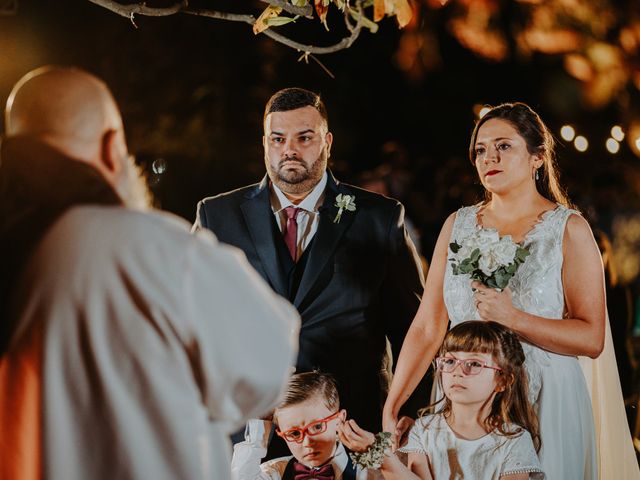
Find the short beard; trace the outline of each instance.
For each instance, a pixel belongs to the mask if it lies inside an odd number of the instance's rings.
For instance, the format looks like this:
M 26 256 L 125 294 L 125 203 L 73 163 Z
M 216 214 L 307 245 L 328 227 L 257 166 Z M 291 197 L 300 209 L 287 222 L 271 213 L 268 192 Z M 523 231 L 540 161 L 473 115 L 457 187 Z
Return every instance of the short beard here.
M 292 159 L 290 158 L 282 160 L 277 170 L 273 170 L 269 161 L 266 161 L 268 174 L 270 179 L 282 192 L 290 194 L 297 195 L 309 192 L 319 183 L 327 167 L 327 156 L 325 148 L 318 157 L 308 168 L 303 162 L 299 161 L 299 164 L 305 169 L 301 171 L 282 172 L 281 164 Z
M 153 196 L 148 186 L 143 169 L 135 164 L 133 157 L 129 157 L 123 164 L 123 169 L 119 180 L 116 189 L 119 195 L 127 207 L 139 210 L 146 210 L 152 207 L 153 203 Z

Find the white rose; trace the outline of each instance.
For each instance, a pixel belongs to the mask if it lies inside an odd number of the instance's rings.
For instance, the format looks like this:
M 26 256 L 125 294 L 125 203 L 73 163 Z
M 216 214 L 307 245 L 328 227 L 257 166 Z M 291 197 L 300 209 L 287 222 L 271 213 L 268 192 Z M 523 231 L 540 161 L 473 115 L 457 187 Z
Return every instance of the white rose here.
M 479 259 L 478 264 L 479 267 L 485 275 L 489 276 L 496 270 L 501 266 L 497 261 L 495 256 L 492 250 L 488 250 L 487 252 L 482 254 Z
M 497 230 L 493 229 L 486 229 L 482 228 L 482 229 L 477 230 L 474 236 L 474 240 L 475 248 L 479 248 L 482 254 L 483 253 L 489 250 L 493 244 L 499 242 L 500 238 Z
M 505 236 L 496 244 L 492 245 L 492 255 L 497 263 L 504 266 L 508 265 L 514 262 L 514 260 L 518 247 L 512 240 L 510 236 Z
M 474 247 L 465 242 L 463 242 L 461 246 L 456 255 L 456 258 L 460 261 L 470 257 L 474 249 Z

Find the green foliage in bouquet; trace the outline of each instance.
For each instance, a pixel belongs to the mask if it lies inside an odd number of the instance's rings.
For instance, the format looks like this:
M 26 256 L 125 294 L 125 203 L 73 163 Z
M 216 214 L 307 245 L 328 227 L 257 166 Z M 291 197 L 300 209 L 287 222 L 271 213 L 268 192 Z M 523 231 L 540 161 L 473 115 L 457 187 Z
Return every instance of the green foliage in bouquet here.
M 454 256 L 450 260 L 454 275 L 468 274 L 472 280 L 479 281 L 488 287 L 501 290 L 507 287 L 511 279 L 515 274 L 519 267 L 526 259 L 530 253 L 528 249 L 513 242 L 510 236 L 499 238 L 496 232 L 489 232 L 489 236 L 484 233 L 465 240 L 461 245 L 455 242 L 450 243 L 449 247 Z

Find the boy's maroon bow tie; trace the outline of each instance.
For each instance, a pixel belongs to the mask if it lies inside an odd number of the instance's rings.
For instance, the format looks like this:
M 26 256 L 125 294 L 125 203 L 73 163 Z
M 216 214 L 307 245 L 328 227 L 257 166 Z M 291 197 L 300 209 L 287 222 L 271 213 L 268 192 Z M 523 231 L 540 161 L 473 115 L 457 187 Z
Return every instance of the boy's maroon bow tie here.
M 334 480 L 334 470 L 332 464 L 330 463 L 320 467 L 308 467 L 298 462 L 295 462 L 294 467 L 294 480 Z

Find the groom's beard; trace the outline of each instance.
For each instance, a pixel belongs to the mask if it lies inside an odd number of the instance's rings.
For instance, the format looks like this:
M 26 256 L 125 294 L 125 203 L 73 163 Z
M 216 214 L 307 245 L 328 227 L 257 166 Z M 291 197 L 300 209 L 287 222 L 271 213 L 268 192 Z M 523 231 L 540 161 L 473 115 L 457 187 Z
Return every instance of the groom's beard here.
M 117 192 L 127 207 L 140 210 L 145 210 L 150 208 L 153 203 L 153 196 L 148 187 L 143 170 L 135 164 L 133 157 L 129 157 L 123 164 L 123 168 L 120 178 L 116 187 Z
M 266 161 L 268 174 L 272 182 L 278 186 L 284 193 L 295 194 L 301 194 L 311 191 L 320 181 L 327 167 L 327 162 L 328 156 L 325 148 L 321 152 L 319 157 L 308 167 L 305 163 L 294 158 L 286 158 L 280 161 L 278 165 L 277 170 L 273 170 L 268 160 Z M 283 164 L 287 161 L 296 161 L 302 169 L 293 171 L 284 169 Z

